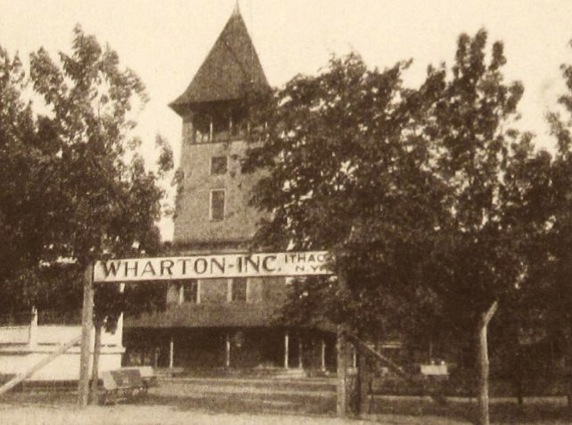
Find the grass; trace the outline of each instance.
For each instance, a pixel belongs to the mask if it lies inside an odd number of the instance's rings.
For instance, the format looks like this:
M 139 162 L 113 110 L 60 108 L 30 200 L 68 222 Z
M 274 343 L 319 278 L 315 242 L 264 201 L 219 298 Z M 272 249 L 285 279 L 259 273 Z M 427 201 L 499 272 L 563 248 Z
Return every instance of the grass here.
M 379 419 L 380 417 L 390 415 L 398 417 L 436 417 L 453 419 L 462 423 L 472 423 L 477 416 L 478 407 L 475 399 L 457 398 L 450 399 L 448 404 L 444 406 L 439 405 L 426 397 L 376 397 L 370 417 Z M 544 398 L 527 398 L 523 406 L 519 406 L 514 399 L 492 399 L 490 407 L 490 418 L 492 424 L 552 425 L 572 423 L 572 411 L 567 407 L 565 397 L 548 397 Z

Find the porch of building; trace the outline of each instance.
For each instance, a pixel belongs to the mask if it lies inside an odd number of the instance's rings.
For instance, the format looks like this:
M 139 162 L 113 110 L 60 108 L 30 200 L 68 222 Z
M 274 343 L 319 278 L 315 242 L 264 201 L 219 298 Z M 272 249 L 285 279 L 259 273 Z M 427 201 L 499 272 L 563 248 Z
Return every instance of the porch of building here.
M 235 373 L 268 374 L 289 372 L 293 373 L 298 372 L 306 375 L 335 373 L 336 365 L 336 337 L 334 333 L 316 329 L 268 326 L 264 327 L 211 327 L 195 328 L 183 327 L 161 328 L 129 328 L 124 330 L 124 343 L 126 350 L 123 360 L 124 366 L 138 366 L 145 365 L 157 368 L 177 369 L 186 374 L 215 373 Z

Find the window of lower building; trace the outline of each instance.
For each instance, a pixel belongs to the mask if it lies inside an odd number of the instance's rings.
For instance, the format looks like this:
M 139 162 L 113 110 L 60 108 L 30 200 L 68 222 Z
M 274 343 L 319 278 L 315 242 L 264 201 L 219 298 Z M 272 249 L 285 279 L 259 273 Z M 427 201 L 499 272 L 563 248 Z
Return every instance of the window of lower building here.
M 225 209 L 226 193 L 224 189 L 217 189 L 215 190 L 211 190 L 210 195 L 210 219 L 218 221 L 224 219 Z
M 247 302 L 247 278 L 232 278 L 231 293 L 231 302 Z
M 199 303 L 199 288 L 198 281 L 193 279 L 194 280 L 186 280 L 182 282 L 183 300 L 185 302 L 195 303 Z

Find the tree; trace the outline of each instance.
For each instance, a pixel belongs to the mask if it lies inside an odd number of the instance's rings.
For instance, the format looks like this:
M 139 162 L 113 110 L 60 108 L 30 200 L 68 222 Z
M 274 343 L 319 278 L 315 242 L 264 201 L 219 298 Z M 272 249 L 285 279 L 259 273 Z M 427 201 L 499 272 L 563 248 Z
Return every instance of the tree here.
M 58 184 L 56 212 L 51 221 L 51 241 L 48 254 L 52 254 L 52 259 L 61 257 L 74 258 L 82 268 L 106 255 L 122 256 L 133 253 L 134 244 L 141 246 L 147 251 L 157 250 L 159 236 L 154 224 L 160 215 L 160 202 L 164 194 L 157 184 L 157 179 L 172 167 L 169 150 L 164 149 L 159 159 L 159 176 L 146 170 L 143 158 L 133 153 L 140 143 L 129 135 L 135 124 L 129 114 L 137 103 L 143 105 L 146 100 L 143 84 L 132 71 L 120 67 L 117 54 L 108 47 L 102 48 L 94 37 L 85 35 L 80 28 L 76 28 L 72 55 L 60 54 L 61 69 L 42 48 L 31 57 L 31 76 L 35 89 L 44 99 L 51 112 L 49 119 L 59 145 L 61 158 L 57 168 Z M 97 363 L 102 327 L 114 328 L 119 314 L 125 310 L 124 297 L 118 296 L 116 288 L 98 288 L 94 316 L 96 343 L 93 376 L 97 383 Z M 159 138 L 158 145 L 166 149 L 164 141 Z
M 48 226 L 45 207 L 50 201 L 49 191 L 50 180 L 48 171 L 54 163 L 56 148 L 50 134 L 49 123 L 34 116 L 30 102 L 25 101 L 24 92 L 28 89 L 26 74 L 18 56 L 11 58 L 7 52 L 0 48 L 0 158 L 2 162 L 0 190 L 0 234 L 4 242 L 0 248 L 0 311 L 13 318 L 24 304 L 30 307 L 29 299 L 38 299 L 40 290 L 49 293 L 49 285 L 42 285 L 43 279 L 40 260 L 44 245 L 43 235 Z
M 511 155 L 511 145 L 518 147 L 517 132 L 510 128 L 516 117 L 516 107 L 524 89 L 517 83 L 507 85 L 503 82 L 502 67 L 506 63 L 501 42 L 494 43 L 488 65 L 485 53 L 487 33 L 480 30 L 473 39 L 463 34 L 459 39 L 455 64 L 452 69 L 452 78 L 446 83 L 442 97 L 435 106 L 431 136 L 438 147 L 435 171 L 448 185 L 447 197 L 450 215 L 443 224 L 442 238 L 436 253 L 443 260 L 439 275 L 443 289 L 440 298 L 444 300 L 445 308 L 463 330 L 476 329 L 477 335 L 481 414 L 479 423 L 488 423 L 488 360 L 487 327 L 500 302 L 511 293 L 524 269 L 523 259 L 518 253 L 518 241 L 527 235 L 518 234 L 506 219 L 507 198 L 511 195 L 505 177 L 517 155 Z
M 527 267 L 522 248 L 532 225 L 523 224 L 524 211 L 514 214 L 517 196 L 528 196 L 525 170 L 535 157 L 529 136 L 510 128 L 517 118 L 516 107 L 524 89 L 519 83 L 505 84 L 501 70 L 506 61 L 501 43 L 494 43 L 489 60 L 486 55 L 487 35 L 483 29 L 473 37 L 463 35 L 459 38 L 455 62 L 450 72 L 445 66 L 429 67 L 426 80 L 419 89 L 403 88 L 400 75 L 408 66 L 402 62 L 385 71 L 368 70 L 357 54 L 330 61 L 329 68 L 316 77 L 296 77 L 277 93 L 273 102 L 262 107 L 258 117 L 267 127 L 266 140 L 251 152 L 244 169 L 266 168 L 267 174 L 254 189 L 253 203 L 270 214 L 258 233 L 260 244 L 303 249 L 326 249 L 336 253 L 336 268 L 347 277 L 347 288 L 330 281 L 316 291 L 316 283 L 295 290 L 295 296 L 318 311 L 334 312 L 329 318 L 350 324 L 366 336 L 392 325 L 402 332 L 440 327 L 480 348 L 481 423 L 488 423 L 488 380 L 487 325 L 499 304 L 512 295 Z M 331 305 L 316 309 L 320 298 Z
M 544 221 L 544 236 L 534 254 L 537 260 L 530 272 L 530 290 L 522 303 L 535 314 L 528 314 L 535 319 L 535 325 L 544 329 L 550 337 L 558 343 L 560 351 L 569 363 L 572 350 L 572 330 L 570 326 L 572 290 L 570 283 L 572 276 L 571 262 L 572 242 L 572 221 L 571 208 L 572 194 L 571 190 L 572 176 L 572 65 L 564 63 L 561 68 L 566 90 L 559 98 L 556 106 L 547 116 L 556 145 L 555 153 L 546 159 L 544 178 L 535 180 L 545 181 L 541 186 L 537 184 L 536 197 L 543 203 Z
M 32 86 L 34 103 L 43 100 L 39 115 L 34 114 L 31 102 L 24 101 L 27 79 L 18 59 L 10 60 L 7 54 L 0 50 L 0 85 L 0 159 L 6 164 L 1 191 L 0 219 L 6 242 L 13 244 L 12 249 L 1 250 L 2 264 L 14 271 L 3 276 L 0 287 L 1 297 L 12 310 L 35 306 L 78 310 L 81 306 L 81 277 L 85 268 L 95 260 L 118 256 L 138 256 L 145 252 L 152 254 L 160 249 L 160 236 L 155 223 L 160 216 L 164 193 L 159 184 L 173 166 L 171 150 L 166 141 L 158 136 L 156 145 L 160 151 L 155 172 L 148 170 L 144 160 L 136 151 L 141 142 L 132 136 L 135 114 L 147 101 L 143 84 L 133 71 L 121 67 L 116 53 L 107 46 L 102 47 L 93 36 L 84 34 L 80 27 L 75 27 L 71 54 L 60 53 L 57 62 L 42 48 L 31 55 L 29 80 Z M 119 296 L 115 287 L 105 287 L 97 291 L 95 314 L 96 335 L 105 326 L 114 328 L 118 315 L 129 307 L 129 298 Z M 52 302 L 59 297 L 71 301 L 68 306 Z M 129 290 L 131 300 L 139 301 L 136 290 Z
M 416 285 L 420 278 L 419 267 L 404 267 L 421 262 L 423 252 L 431 243 L 425 229 L 435 226 L 443 209 L 436 194 L 443 189 L 442 183 L 434 179 L 428 168 L 428 151 L 420 132 L 420 119 L 434 100 L 440 81 L 432 76 L 420 90 L 405 89 L 401 83 L 401 75 L 408 65 L 405 61 L 383 72 L 368 69 L 356 53 L 343 58 L 332 58 L 327 69 L 317 77 L 298 76 L 277 93 L 274 105 L 267 103 L 254 114 L 266 127 L 266 137 L 263 144 L 251 151 L 245 166 L 246 172 L 258 167 L 267 168 L 268 174 L 260 180 L 254 191 L 253 203 L 270 214 L 271 219 L 263 222 L 258 233 L 258 241 L 267 247 L 301 249 L 326 249 L 336 253 L 338 267 L 343 268 L 348 278 L 348 291 L 336 287 L 329 298 L 337 319 L 352 322 L 360 332 L 376 332 L 389 314 L 372 314 L 367 321 L 355 312 L 378 302 L 377 310 L 396 311 L 406 298 L 425 297 L 423 286 Z
M 548 114 L 552 135 L 556 140 L 556 150 L 551 154 L 544 150 L 534 151 L 532 143 L 521 143 L 514 152 L 516 159 L 511 162 L 504 179 L 508 190 L 504 192 L 506 204 L 505 213 L 505 224 L 513 228 L 513 233 L 520 235 L 518 249 L 524 259 L 525 269 L 518 283 L 519 291 L 514 291 L 511 301 L 511 322 L 516 331 L 524 331 L 529 346 L 550 344 L 552 349 L 540 349 L 534 357 L 531 353 L 516 356 L 515 372 L 518 383 L 522 386 L 522 374 L 531 377 L 539 373 L 549 374 L 552 378 L 559 370 L 552 360 L 554 354 L 569 361 L 572 345 L 572 336 L 570 327 L 571 291 L 569 282 L 571 277 L 570 262 L 571 241 L 570 192 L 572 166 L 571 155 L 572 140 L 570 134 L 572 104 L 570 93 L 572 86 L 572 66 L 563 64 L 561 68 L 567 90 L 558 100 L 558 107 Z M 518 399 L 522 404 L 522 394 Z M 572 399 L 569 394 L 569 404 Z
M 50 247 L 45 254 L 55 258 L 61 257 L 74 258 L 85 264 L 108 253 L 118 254 L 131 251 L 134 241 L 140 241 L 153 231 L 154 221 L 159 217 L 162 192 L 156 185 L 157 177 L 154 173 L 146 171 L 143 159 L 134 153 L 140 142 L 130 136 L 135 123 L 130 115 L 138 102 L 141 108 L 146 100 L 143 84 L 133 72 L 120 67 L 117 54 L 108 47 L 102 48 L 95 38 L 84 34 L 80 28 L 76 26 L 72 55 L 60 53 L 61 67 L 42 48 L 31 56 L 31 77 L 35 91 L 42 96 L 49 111 L 48 120 L 58 149 L 57 154 L 61 159 L 53 171 L 60 189 L 54 193 L 53 218 L 50 222 Z

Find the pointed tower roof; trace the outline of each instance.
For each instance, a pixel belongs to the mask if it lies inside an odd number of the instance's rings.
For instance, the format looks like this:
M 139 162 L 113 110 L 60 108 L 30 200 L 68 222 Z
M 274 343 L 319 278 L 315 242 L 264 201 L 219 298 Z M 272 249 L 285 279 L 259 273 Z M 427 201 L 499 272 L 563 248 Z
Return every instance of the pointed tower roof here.
M 198 103 L 239 99 L 243 97 L 249 89 L 269 89 L 269 85 L 237 4 L 231 16 L 208 55 L 184 93 L 171 103 L 170 107 L 179 114 L 183 113 L 188 107 Z

